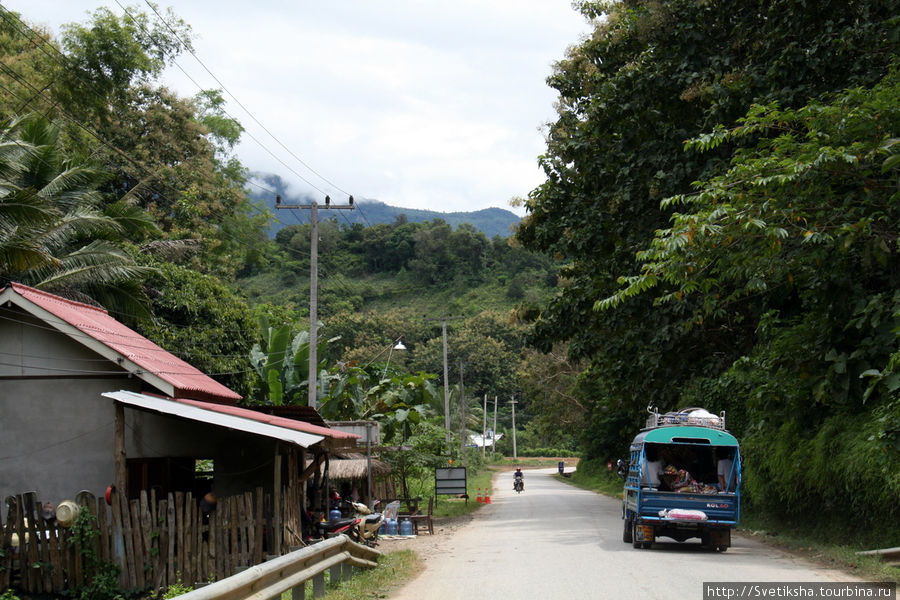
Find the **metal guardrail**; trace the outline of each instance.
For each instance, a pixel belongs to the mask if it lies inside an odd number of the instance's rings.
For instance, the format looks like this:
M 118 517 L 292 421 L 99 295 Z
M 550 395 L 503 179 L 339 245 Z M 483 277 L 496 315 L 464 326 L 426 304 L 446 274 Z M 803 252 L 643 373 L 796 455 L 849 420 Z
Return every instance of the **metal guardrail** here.
M 353 568 L 375 568 L 381 552 L 351 541 L 346 535 L 340 535 L 249 568 L 235 575 L 179 596 L 178 600 L 262 600 L 279 599 L 282 593 L 291 590 L 293 599 L 301 599 L 305 597 L 306 582 L 312 579 L 315 598 L 324 595 L 324 571 L 331 569 L 331 583 L 351 577 Z

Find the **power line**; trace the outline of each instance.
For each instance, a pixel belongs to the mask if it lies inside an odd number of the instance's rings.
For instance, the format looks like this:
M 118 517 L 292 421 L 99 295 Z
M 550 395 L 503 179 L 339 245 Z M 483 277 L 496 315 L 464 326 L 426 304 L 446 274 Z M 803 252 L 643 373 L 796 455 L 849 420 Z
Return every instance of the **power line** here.
M 254 115 L 221 81 L 204 63 L 188 45 L 184 43 L 175 31 L 163 17 L 149 0 L 144 1 L 157 16 L 160 20 L 204 69 L 216 82 L 244 111 L 252 120 L 292 157 L 320 179 L 345 195 L 350 196 L 348 192 L 322 175 L 299 157 L 283 143 L 264 125 Z M 292 172 L 319 192 L 324 194 L 324 192 L 288 166 L 270 152 L 272 156 Z M 120 2 L 116 0 L 117 4 L 127 12 Z
M 0 13 L 0 17 L 8 22 L 43 54 L 63 68 L 68 68 L 68 58 L 54 45 L 40 35 L 31 27 L 12 12 L 0 6 L 4 12 Z M 147 175 L 154 177 L 155 173 L 145 166 L 139 163 L 86 126 L 64 109 L 60 109 L 61 113 L 70 121 L 79 127 L 102 144 L 121 156 L 127 161 Z M 52 105 L 56 106 L 52 98 L 48 98 L 45 93 L 51 84 L 46 85 L 44 90 L 39 90 L 17 73 L 10 68 L 11 75 L 21 83 L 29 87 L 36 92 L 35 97 L 41 96 Z M 99 93 L 95 92 L 91 83 L 78 74 L 79 79 L 88 84 L 87 89 L 92 90 L 92 94 L 98 99 L 105 102 L 105 100 Z M 247 183 L 276 196 L 275 191 L 248 180 Z M 53 122 L 52 118 L 39 111 L 34 111 Z M 51 55 L 46 49 L 48 47 L 53 50 L 56 56 Z M 10 16 L 15 18 L 21 27 L 9 19 Z M 140 26 L 138 22 L 129 14 L 129 18 Z M 21 100 L 20 96 L 9 90 L 8 91 Z M 165 181 L 161 181 L 162 185 L 170 187 Z M 179 192 L 176 188 L 172 187 L 172 191 Z M 25 30 L 34 35 L 29 35 Z M 40 40 L 39 44 L 35 39 Z
M 95 139 L 103 146 L 122 158 L 150 178 L 156 178 L 157 174 L 106 140 L 101 136 L 65 110 L 60 108 L 61 115 L 66 119 Z M 26 107 L 36 97 L 42 97 L 54 105 L 52 99 L 46 96 L 45 90 L 39 90 L 18 73 L 4 64 L 0 67 L 19 83 L 33 90 L 36 94 L 25 102 Z M 65 56 L 49 42 L 38 36 L 44 42 L 40 47 L 35 44 L 44 54 L 64 67 Z M 247 242 L 220 229 L 219 231 L 222 236 L 246 247 L 252 247 Z M 138 184 L 161 196 L 167 195 L 145 181 Z M 63 59 L 63 61 L 53 58 L 42 47 L 48 45 L 54 49 Z M 162 185 L 169 188 L 176 196 L 181 193 L 178 189 L 165 181 L 159 181 Z M 34 39 L 14 23 L 10 22 L 18 31 L 34 44 Z M 13 97 L 23 100 L 20 95 L 0 84 L 0 87 Z M 51 122 L 56 122 L 53 118 L 39 110 L 33 111 Z M 250 183 L 273 194 L 276 192 L 267 189 L 251 181 Z M 9 22 L 5 15 L 13 15 L 9 10 L 0 15 Z M 27 24 L 18 19 L 30 32 L 35 33 Z M 256 211 L 254 215 L 261 215 L 263 211 Z M 247 202 L 251 208 L 255 208 L 252 202 Z M 210 212 L 215 212 L 214 208 L 210 206 Z M 95 94 L 98 98 L 102 99 L 99 94 Z M 222 216 L 227 216 L 222 211 Z
M 165 20 L 153 6 L 148 4 L 160 20 L 181 44 L 247 113 L 260 126 L 290 153 L 288 149 L 266 128 L 255 117 L 221 82 L 206 66 Z M 13 26 L 38 48 L 44 54 L 59 64 L 65 66 L 66 56 L 59 51 L 56 47 L 45 40 L 24 22 L 17 18 L 19 22 L 41 40 L 42 44 L 38 45 L 33 38 L 14 23 Z M 151 177 L 155 177 L 155 173 L 149 170 L 146 166 L 141 164 L 88 128 L 63 110 L 64 115 L 72 122 L 83 129 L 102 144 L 126 160 L 135 167 Z M 291 172 L 321 193 L 325 193 L 293 169 L 277 156 L 251 133 L 245 130 L 247 135 L 271 156 Z M 133 16 L 129 10 L 116 0 L 118 4 L 132 22 L 143 30 L 152 39 L 153 35 Z M 173 57 L 172 62 L 202 92 L 202 86 L 182 68 Z M 13 71 L 13 77 L 36 91 L 36 96 L 43 96 L 48 100 L 45 95 Z M 245 183 L 277 196 L 276 192 L 263 186 L 248 178 Z M 247 242 L 220 230 L 221 234 L 246 247 L 250 247 Z M 300 159 L 292 154 L 295 158 L 317 175 L 340 191 L 344 191 L 323 177 Z M 49 46 L 60 58 L 55 58 L 45 51 L 44 46 Z M 370 227 L 371 225 L 361 208 L 359 213 Z M 237 121 L 233 116 L 223 109 L 226 115 Z M 159 193 L 149 183 L 148 188 Z M 165 186 L 170 186 L 166 181 L 160 181 Z M 8 10 L 5 14 L 15 15 Z M 42 115 L 46 118 L 52 121 L 48 115 Z M 171 188 L 177 194 L 178 190 Z M 261 214 L 261 210 L 254 214 Z M 345 221 L 350 221 L 344 216 Z M 94 94 L 99 98 L 99 94 Z

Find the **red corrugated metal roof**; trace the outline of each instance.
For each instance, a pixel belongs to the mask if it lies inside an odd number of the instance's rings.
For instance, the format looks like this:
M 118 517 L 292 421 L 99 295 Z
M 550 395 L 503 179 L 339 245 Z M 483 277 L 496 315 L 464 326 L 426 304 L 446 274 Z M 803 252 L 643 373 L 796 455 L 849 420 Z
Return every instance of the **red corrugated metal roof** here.
M 91 338 L 101 343 L 141 368 L 166 382 L 174 388 L 174 396 L 232 403 L 239 400 L 241 396 L 111 317 L 106 310 L 71 300 L 16 283 L 11 283 L 10 287 L 22 298 L 47 311 Z
M 358 435 L 312 424 L 307 422 L 263 413 L 252 409 L 193 400 L 176 398 L 175 402 L 191 405 L 208 410 L 248 419 L 259 422 L 303 432 L 338 439 L 359 439 Z

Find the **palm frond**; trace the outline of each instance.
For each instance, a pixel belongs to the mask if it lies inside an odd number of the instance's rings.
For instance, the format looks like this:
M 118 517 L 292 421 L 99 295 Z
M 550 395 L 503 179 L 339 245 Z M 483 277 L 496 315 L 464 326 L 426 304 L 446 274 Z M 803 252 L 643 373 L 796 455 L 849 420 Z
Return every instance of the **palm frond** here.
M 55 222 L 52 227 L 47 227 L 36 237 L 52 251 L 63 252 L 70 250 L 74 242 L 81 239 L 121 233 L 120 225 L 96 210 L 84 207 L 80 207 L 71 211 L 62 218 Z
M 142 208 L 124 200 L 120 200 L 107 206 L 104 210 L 104 215 L 114 220 L 119 226 L 123 234 L 132 240 L 141 239 L 154 235 L 158 235 L 161 231 L 149 213 Z
M 140 248 L 142 252 L 156 256 L 164 260 L 175 262 L 197 251 L 202 243 L 202 240 L 188 239 L 183 239 L 179 240 L 156 240 L 141 246 Z
M 11 193 L 0 198 L 0 218 L 13 222 L 20 226 L 31 227 L 52 222 L 60 217 L 62 213 L 58 209 L 36 194 L 33 189 L 19 189 L 11 186 Z

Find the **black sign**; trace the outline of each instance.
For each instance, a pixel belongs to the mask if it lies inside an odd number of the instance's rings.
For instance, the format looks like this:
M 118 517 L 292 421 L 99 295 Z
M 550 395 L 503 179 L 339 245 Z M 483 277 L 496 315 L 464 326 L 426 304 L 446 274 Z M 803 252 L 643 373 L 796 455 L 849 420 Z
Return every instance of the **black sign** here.
M 451 495 L 466 494 L 467 490 L 466 467 L 449 467 L 445 468 L 435 468 L 435 494 L 440 495 Z

